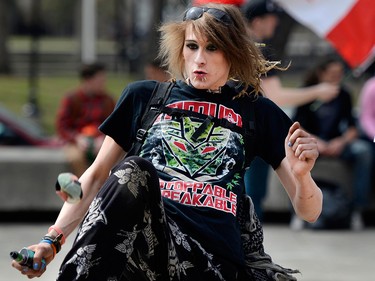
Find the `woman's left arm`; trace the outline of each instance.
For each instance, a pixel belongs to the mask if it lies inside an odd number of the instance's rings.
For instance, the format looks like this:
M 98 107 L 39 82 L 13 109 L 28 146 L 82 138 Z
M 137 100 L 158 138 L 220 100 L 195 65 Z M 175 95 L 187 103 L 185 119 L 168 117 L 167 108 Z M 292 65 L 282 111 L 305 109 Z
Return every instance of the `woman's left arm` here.
M 322 201 L 323 197 L 320 189 L 311 177 L 311 171 L 319 154 L 317 146 L 317 141 L 301 128 L 299 123 L 295 122 L 290 128 L 287 136 L 285 140 L 285 148 L 286 156 L 282 161 L 276 171 L 277 174 L 280 180 L 287 192 L 296 213 L 299 217 L 309 222 L 313 222 L 316 221 L 320 214 L 322 209 Z

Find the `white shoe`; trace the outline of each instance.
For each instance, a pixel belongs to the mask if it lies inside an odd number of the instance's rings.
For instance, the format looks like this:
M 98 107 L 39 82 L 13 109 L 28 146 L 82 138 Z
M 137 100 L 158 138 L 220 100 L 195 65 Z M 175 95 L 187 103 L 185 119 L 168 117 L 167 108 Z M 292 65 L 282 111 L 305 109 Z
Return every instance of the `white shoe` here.
M 353 211 L 352 215 L 351 216 L 351 225 L 350 223 L 351 230 L 358 231 L 363 230 L 365 226 L 363 220 L 361 213 L 357 211 Z
M 296 215 L 292 215 L 292 217 L 290 223 L 290 228 L 295 231 L 299 231 L 303 229 L 304 227 L 304 221 L 301 219 Z

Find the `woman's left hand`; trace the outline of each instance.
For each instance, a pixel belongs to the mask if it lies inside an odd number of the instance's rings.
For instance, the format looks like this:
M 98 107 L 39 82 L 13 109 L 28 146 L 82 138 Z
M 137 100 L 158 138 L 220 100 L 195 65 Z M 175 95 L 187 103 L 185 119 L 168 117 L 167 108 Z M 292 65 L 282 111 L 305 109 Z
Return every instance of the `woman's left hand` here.
M 314 166 L 315 162 L 319 155 L 318 149 L 317 140 L 301 128 L 300 124 L 296 121 L 290 128 L 287 136 L 285 140 L 285 146 L 286 156 L 291 168 L 294 175 L 298 177 L 303 176 L 310 172 Z

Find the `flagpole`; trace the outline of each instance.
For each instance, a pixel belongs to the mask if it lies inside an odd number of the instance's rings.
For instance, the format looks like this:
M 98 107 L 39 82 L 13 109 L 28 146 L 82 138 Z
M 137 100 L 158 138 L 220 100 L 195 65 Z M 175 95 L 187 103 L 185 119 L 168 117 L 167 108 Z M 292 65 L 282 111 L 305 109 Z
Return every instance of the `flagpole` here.
M 367 59 L 359 66 L 353 70 L 353 76 L 357 78 L 358 77 L 362 75 L 364 71 L 366 71 L 368 67 L 372 66 L 371 65 L 375 60 L 375 47 L 374 47 L 371 52 L 371 53 Z

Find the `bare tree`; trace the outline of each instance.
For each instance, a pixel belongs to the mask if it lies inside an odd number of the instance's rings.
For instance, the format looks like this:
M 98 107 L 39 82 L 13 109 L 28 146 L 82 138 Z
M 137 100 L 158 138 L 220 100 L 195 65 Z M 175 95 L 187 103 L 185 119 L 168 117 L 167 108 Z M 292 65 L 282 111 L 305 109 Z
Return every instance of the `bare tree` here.
M 162 20 L 162 16 L 163 8 L 165 5 L 166 0 L 155 0 L 153 1 L 152 2 L 152 6 L 153 4 L 152 11 L 153 11 L 151 24 L 150 29 L 150 44 L 148 44 L 149 48 L 147 53 L 152 57 L 148 58 L 151 59 L 157 54 L 158 49 L 158 43 L 160 35 L 156 29 L 156 27 L 160 24 Z
M 157 29 L 160 24 L 165 20 L 167 16 L 171 16 L 173 13 L 173 18 L 177 16 L 183 10 L 187 7 L 189 1 L 185 0 L 151 0 L 152 9 L 151 20 L 149 28 L 149 36 L 145 52 L 147 61 L 152 60 L 157 55 L 159 45 L 160 35 Z
M 9 74 L 11 71 L 9 56 L 9 52 L 7 46 L 8 37 L 9 33 L 9 18 L 8 18 L 10 6 L 10 0 L 1 0 L 0 3 L 0 73 L 5 74 Z

